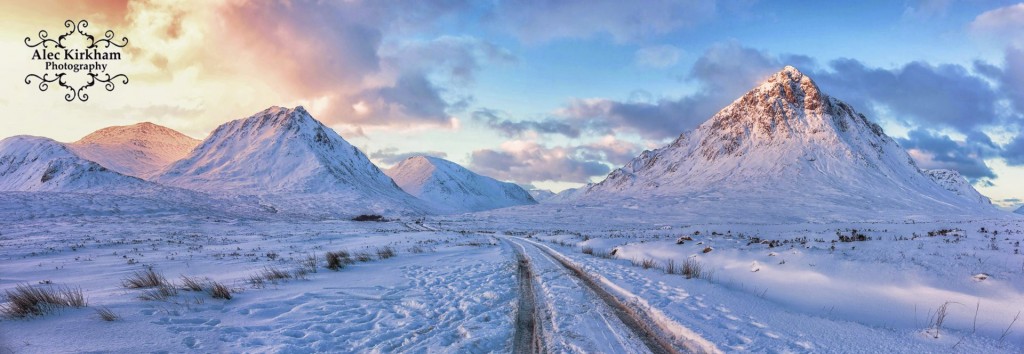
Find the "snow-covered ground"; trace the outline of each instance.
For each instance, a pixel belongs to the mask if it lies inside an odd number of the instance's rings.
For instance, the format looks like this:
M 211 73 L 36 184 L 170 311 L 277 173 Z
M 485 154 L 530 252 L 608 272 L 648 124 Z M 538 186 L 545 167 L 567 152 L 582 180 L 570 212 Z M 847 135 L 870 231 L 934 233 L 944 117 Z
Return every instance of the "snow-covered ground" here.
M 568 229 L 557 218 L 515 217 L 522 210 L 510 209 L 500 214 L 475 214 L 382 222 L 248 220 L 186 216 L 67 216 L 6 221 L 0 224 L 0 290 L 8 291 L 19 285 L 81 287 L 89 308 L 63 308 L 39 317 L 0 319 L 0 350 L 7 352 L 152 351 L 309 352 L 510 352 L 517 329 L 516 311 L 531 311 L 537 320 L 542 349 L 559 352 L 648 352 L 652 347 L 584 282 L 558 261 L 559 257 L 576 267 L 677 348 L 717 351 L 794 352 L 1020 352 L 1024 347 L 1024 319 L 1010 325 L 1024 306 L 1024 259 L 1018 243 L 1024 239 L 1024 221 L 1012 218 L 974 221 L 932 222 L 763 224 L 696 224 L 638 220 L 627 224 L 611 216 Z M 150 267 L 181 287 L 181 275 L 220 282 L 235 292 L 231 300 L 215 299 L 206 293 L 181 290 L 161 300 L 142 300 L 149 289 L 123 288 L 122 279 Z M 302 268 L 310 255 L 317 256 L 317 272 L 255 286 L 249 278 L 270 267 L 290 273 Z M 522 290 L 517 284 L 518 253 L 526 257 L 530 266 L 535 309 L 517 309 Z M 326 270 L 325 253 L 343 250 L 370 255 L 338 271 Z M 667 261 L 673 260 L 678 274 L 688 259 L 704 269 L 692 279 L 664 272 Z M 935 339 L 935 312 L 945 303 L 947 315 Z M 120 319 L 109 322 L 99 319 L 98 308 L 110 308 Z M 380 260 L 377 249 L 392 247 L 396 256 Z
M 138 352 L 164 351 L 297 352 L 322 351 L 450 351 L 473 352 L 501 351 L 510 345 L 515 298 L 515 261 L 493 236 L 462 235 L 450 232 L 416 231 L 415 224 L 335 222 L 301 223 L 198 222 L 163 218 L 147 220 L 80 218 L 3 225 L 2 246 L 3 274 L 0 287 L 8 291 L 18 284 L 39 285 L 43 283 L 82 288 L 91 308 L 61 310 L 41 318 L 0 320 L 1 351 L 50 353 L 86 351 Z M 213 299 L 208 293 L 182 291 L 163 300 L 141 300 L 148 289 L 125 289 L 121 280 L 149 267 L 181 286 L 181 275 L 220 282 L 231 288 L 235 295 L 229 300 Z M 318 255 L 318 271 L 296 278 L 256 286 L 249 281 L 250 276 L 270 267 L 291 273 L 301 268 L 309 255 Z M 338 271 L 324 269 L 324 252 L 346 250 L 355 258 L 364 251 L 372 260 L 351 264 Z M 93 309 L 107 307 L 121 318 L 111 322 L 101 321 Z M 383 260 L 376 253 L 380 247 L 392 247 L 397 255 Z

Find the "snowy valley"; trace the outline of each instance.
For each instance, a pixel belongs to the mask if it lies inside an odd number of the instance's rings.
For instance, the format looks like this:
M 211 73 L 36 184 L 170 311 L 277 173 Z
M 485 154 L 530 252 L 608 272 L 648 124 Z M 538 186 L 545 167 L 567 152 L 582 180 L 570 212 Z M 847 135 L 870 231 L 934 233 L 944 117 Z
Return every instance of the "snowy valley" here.
M 303 108 L 273 107 L 220 126 L 201 142 L 155 124 L 106 128 L 68 145 L 42 137 L 16 136 L 0 140 L 0 289 L 5 295 L 0 322 L 0 353 L 115 352 L 479 352 L 658 353 L 695 352 L 1018 353 L 1024 350 L 1024 215 L 998 209 L 955 170 L 921 170 L 907 152 L 875 123 L 848 104 L 821 91 L 811 77 L 787 66 L 669 145 L 644 152 L 600 181 L 556 194 L 497 180 L 438 157 L 413 156 L 385 170 Z

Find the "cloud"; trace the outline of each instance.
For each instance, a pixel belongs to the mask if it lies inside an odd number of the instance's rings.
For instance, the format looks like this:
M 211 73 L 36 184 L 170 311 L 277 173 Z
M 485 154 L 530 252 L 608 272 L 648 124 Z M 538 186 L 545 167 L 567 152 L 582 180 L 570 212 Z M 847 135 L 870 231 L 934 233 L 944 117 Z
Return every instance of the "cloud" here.
M 483 63 L 515 61 L 511 53 L 494 44 L 469 37 L 444 36 L 406 41 L 397 40 L 403 33 L 431 33 L 430 29 L 449 14 L 466 9 L 466 1 L 446 0 L 408 2 L 391 0 L 326 2 L 316 1 L 213 1 L 202 7 L 157 0 L 142 0 L 130 4 L 127 17 L 132 35 L 131 57 L 138 67 L 131 78 L 164 84 L 170 82 L 184 95 L 205 90 L 215 92 L 190 98 L 206 109 L 218 109 L 225 102 L 248 110 L 231 115 L 243 114 L 265 105 L 305 105 L 318 118 L 328 123 L 367 126 L 409 127 L 426 125 L 451 127 L 455 124 L 450 115 L 464 109 L 473 97 L 457 89 L 472 84 Z M 251 29 L 253 23 L 259 23 L 259 30 Z M 181 92 L 180 85 L 190 88 Z M 189 101 L 178 97 L 175 101 Z
M 703 87 L 703 92 L 711 97 L 729 102 L 747 92 L 766 78 L 786 65 L 776 58 L 763 51 L 745 47 L 734 41 L 712 45 L 695 63 L 689 74 L 689 79 L 697 80 Z
M 949 8 L 952 4 L 952 0 L 914 0 L 907 5 L 904 10 L 903 17 L 905 19 L 912 19 L 927 20 L 939 17 L 944 17 L 948 12 Z
M 580 136 L 580 130 L 559 119 L 549 118 L 538 121 L 514 121 L 509 118 L 501 111 L 486 108 L 482 108 L 473 112 L 471 116 L 476 121 L 485 123 L 488 127 L 497 131 L 508 137 L 520 137 L 529 132 L 535 132 L 545 134 L 560 134 L 572 138 L 576 138 Z
M 636 51 L 634 58 L 635 64 L 642 67 L 646 67 L 658 69 L 665 69 L 676 65 L 684 53 L 680 48 L 670 45 L 659 45 L 642 48 Z
M 495 117 L 486 117 L 490 127 L 511 135 L 519 135 L 527 131 L 562 134 L 574 138 L 585 132 L 602 135 L 606 134 L 635 133 L 647 139 L 659 140 L 674 137 L 697 126 L 771 74 L 785 66 L 781 61 L 763 52 L 743 47 L 733 40 L 711 46 L 697 61 L 685 79 L 697 82 L 700 88 L 693 94 L 676 98 L 654 98 L 644 91 L 634 91 L 634 98 L 645 97 L 641 100 L 620 101 L 604 98 L 573 99 L 553 113 L 554 117 L 538 121 L 524 120 L 515 122 Z M 814 62 L 808 58 L 799 56 L 787 56 L 802 62 Z
M 493 43 L 469 37 L 442 36 L 428 41 L 414 41 L 401 43 L 390 48 L 382 48 L 383 55 L 390 65 L 402 71 L 411 71 L 440 74 L 449 82 L 456 85 L 468 85 L 474 81 L 476 72 L 480 70 L 482 63 L 486 62 L 499 63 L 515 63 L 519 59 L 507 50 Z
M 499 149 L 483 149 L 474 151 L 471 155 L 470 168 L 478 173 L 502 180 L 509 180 L 522 184 L 547 181 L 584 183 L 595 177 L 606 175 L 611 169 L 599 158 L 605 155 L 593 155 L 591 150 L 586 148 L 568 147 L 545 147 L 535 142 L 512 140 L 502 144 Z
M 594 133 L 602 134 L 625 133 L 636 133 L 647 139 L 663 139 L 677 136 L 681 133 L 694 127 L 710 117 L 710 112 L 714 111 L 713 105 L 707 97 L 702 95 L 697 95 L 674 99 L 660 99 L 653 103 L 631 102 L 623 102 L 607 99 L 574 99 L 555 114 L 567 118 L 575 125 Z
M 1007 6 L 984 12 L 976 17 L 968 26 L 969 31 L 977 35 L 990 38 L 1009 41 L 1011 43 L 1024 44 L 1024 38 L 1021 38 L 1021 34 L 1024 34 L 1024 3 L 1018 3 L 1018 4 Z
M 615 166 L 620 166 L 636 157 L 643 149 L 636 144 L 626 141 L 616 139 L 614 136 L 608 135 L 595 142 L 575 147 L 581 157 L 588 160 L 597 160 L 606 161 Z
M 753 87 L 766 77 L 784 66 L 780 61 L 763 52 L 740 46 L 735 40 L 712 46 L 700 56 L 685 79 L 696 81 L 700 87 L 697 93 L 677 98 L 660 98 L 652 102 L 622 101 L 601 98 L 575 99 L 557 111 L 556 115 L 567 118 L 572 124 L 586 130 L 600 134 L 632 132 L 649 139 L 662 139 L 674 137 L 695 127 L 709 118 L 719 110 Z
M 1000 96 L 982 77 L 975 75 L 961 65 L 932 65 L 920 62 L 912 62 L 894 69 L 869 68 L 859 61 L 851 59 L 841 59 L 830 62 L 829 71 L 816 72 L 811 75 L 824 91 L 838 98 L 851 103 L 859 110 L 870 111 L 873 104 L 883 105 L 891 110 L 898 119 L 924 125 L 937 124 L 964 132 L 969 132 L 981 126 L 997 123 L 999 116 L 995 109 Z
M 376 125 L 395 123 L 431 122 L 441 125 L 451 125 L 452 118 L 447 114 L 450 104 L 441 97 L 441 89 L 432 84 L 423 74 L 413 73 L 400 76 L 393 85 L 368 89 L 352 96 L 351 100 L 356 102 L 352 109 L 357 123 Z
M 430 156 L 442 158 L 446 158 L 448 156 L 446 152 L 436 151 L 410 152 L 399 152 L 397 148 L 385 148 L 368 153 L 369 158 L 380 162 L 386 166 L 392 166 L 408 158 L 418 156 Z
M 975 62 L 975 70 L 998 83 L 1000 87 L 1000 91 L 1004 93 L 1013 105 L 1018 116 L 1024 114 L 1024 49 L 1012 47 L 1008 47 L 1004 53 L 1004 64 L 1002 68 L 980 61 Z
M 1003 147 L 1002 157 L 1005 159 L 1007 164 L 1013 166 L 1019 166 L 1024 165 L 1024 133 L 1019 133 L 1012 141 Z
M 586 38 L 598 35 L 608 35 L 618 43 L 671 32 L 680 29 L 690 27 L 714 17 L 716 5 L 714 1 L 694 0 L 643 0 L 637 1 L 591 0 L 538 1 L 530 0 L 501 0 L 490 15 L 497 26 L 509 32 L 522 41 L 536 43 L 565 38 Z
M 909 132 L 907 138 L 897 140 L 909 152 L 922 169 L 951 169 L 956 170 L 973 182 L 983 178 L 995 178 L 996 174 L 983 160 L 988 157 L 999 156 L 999 147 L 991 141 L 987 135 L 980 133 L 969 134 L 964 141 L 954 141 L 949 136 L 922 129 L 917 129 Z

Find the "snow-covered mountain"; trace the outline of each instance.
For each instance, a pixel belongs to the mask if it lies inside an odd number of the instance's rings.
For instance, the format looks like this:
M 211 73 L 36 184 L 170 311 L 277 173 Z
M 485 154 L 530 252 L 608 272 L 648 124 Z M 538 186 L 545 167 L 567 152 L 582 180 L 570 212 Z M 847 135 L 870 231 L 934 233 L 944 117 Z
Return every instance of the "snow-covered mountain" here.
M 567 203 L 572 202 L 578 199 L 584 195 L 591 188 L 596 184 L 593 183 L 589 183 L 579 188 L 572 188 L 566 189 L 546 199 L 544 203 Z
M 256 196 L 266 205 L 282 212 L 336 216 L 369 213 L 388 214 L 424 211 L 422 202 L 403 191 L 359 150 L 346 141 L 334 131 L 315 119 L 302 106 L 291 109 L 274 106 L 249 117 L 228 122 L 220 126 L 185 158 L 172 164 L 155 176 L 153 180 L 169 185 L 212 193 Z
M 126 126 L 115 126 L 104 128 L 90 134 L 75 142 L 67 145 L 77 154 L 116 172 L 145 179 L 173 162 L 185 157 L 200 142 L 172 129 L 147 122 Z
M 120 174 L 79 156 L 63 144 L 48 138 L 29 136 L 13 136 L 0 141 L 0 191 L 11 191 L 32 192 L 37 191 L 60 192 L 112 191 L 147 187 L 151 184 L 137 178 Z
M 979 192 L 962 176 L 956 170 L 942 169 L 923 170 L 923 172 L 937 183 L 949 191 L 975 202 L 988 205 L 992 204 L 990 199 Z
M 439 158 L 427 156 L 416 156 L 405 159 L 395 166 L 385 171 L 404 191 L 425 201 L 438 210 L 446 212 L 467 212 L 487 210 L 519 205 L 537 204 L 528 192 L 516 184 L 498 181 L 492 178 L 477 174 L 455 163 Z
M 62 216 L 139 215 L 159 216 L 164 215 L 201 215 L 205 217 L 219 216 L 249 218 L 267 216 L 266 211 L 253 202 L 233 199 L 214 198 L 202 193 L 162 185 L 119 173 L 81 157 L 66 145 L 48 138 L 29 136 L 15 136 L 0 140 L 0 215 L 4 220 L 33 219 Z
M 1014 211 L 1014 213 L 1019 214 L 1020 214 L 1024 215 L 1024 206 L 1022 206 L 1020 207 Z
M 709 216 L 780 221 L 785 220 L 858 219 L 862 220 L 986 212 L 991 209 L 946 190 L 920 171 L 909 155 L 877 125 L 845 103 L 822 93 L 812 79 L 792 67 L 787 66 L 713 116 L 694 130 L 683 134 L 668 146 L 642 154 L 622 167 L 612 171 L 604 181 L 578 192 L 587 204 L 604 205 L 614 202 L 631 209 L 657 205 L 678 215 Z
M 539 203 L 542 202 L 555 195 L 555 193 L 549 190 L 545 189 L 531 189 L 527 191 L 533 199 Z

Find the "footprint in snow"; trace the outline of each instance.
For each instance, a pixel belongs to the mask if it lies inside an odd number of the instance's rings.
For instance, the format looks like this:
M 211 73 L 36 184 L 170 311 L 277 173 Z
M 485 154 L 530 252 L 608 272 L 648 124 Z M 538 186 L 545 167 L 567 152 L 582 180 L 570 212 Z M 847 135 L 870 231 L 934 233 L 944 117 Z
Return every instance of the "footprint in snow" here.
M 810 342 L 806 341 L 797 341 L 793 343 L 804 350 L 812 350 L 816 347 Z

